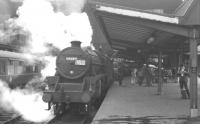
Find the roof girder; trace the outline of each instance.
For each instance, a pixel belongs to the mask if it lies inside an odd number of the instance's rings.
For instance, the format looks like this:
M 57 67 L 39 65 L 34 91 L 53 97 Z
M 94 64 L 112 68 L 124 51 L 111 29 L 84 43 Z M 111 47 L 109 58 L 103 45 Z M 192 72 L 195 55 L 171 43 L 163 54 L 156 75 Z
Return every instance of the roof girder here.
M 104 12 L 102 11 L 97 11 L 96 9 L 95 14 L 96 15 L 104 17 L 111 18 L 119 20 L 126 22 L 132 23 L 144 26 L 158 30 L 159 30 L 172 33 L 175 34 L 183 36 L 190 37 L 189 32 L 192 30 L 190 26 L 179 25 L 173 24 L 162 22 L 157 21 L 153 20 L 149 20 L 140 18 L 130 17 L 122 15 L 111 13 Z

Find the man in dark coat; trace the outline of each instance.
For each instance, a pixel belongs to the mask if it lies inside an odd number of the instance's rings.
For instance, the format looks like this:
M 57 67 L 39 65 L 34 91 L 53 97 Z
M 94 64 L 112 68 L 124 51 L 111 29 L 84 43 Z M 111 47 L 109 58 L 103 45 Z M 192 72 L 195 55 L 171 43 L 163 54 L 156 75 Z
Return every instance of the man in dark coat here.
M 187 75 L 188 77 L 188 72 L 186 70 L 184 65 L 181 65 L 181 66 L 178 70 L 179 81 L 181 93 L 183 99 L 190 98 L 190 94 L 189 89 L 187 83 L 188 83 L 188 79 Z
M 145 67 L 143 66 L 142 68 L 141 66 L 137 72 L 138 82 L 137 82 L 139 86 L 142 86 L 144 79 L 145 78 L 144 73 Z
M 123 85 L 122 84 L 122 82 L 124 74 L 122 65 L 120 65 L 118 69 L 118 76 L 119 86 Z

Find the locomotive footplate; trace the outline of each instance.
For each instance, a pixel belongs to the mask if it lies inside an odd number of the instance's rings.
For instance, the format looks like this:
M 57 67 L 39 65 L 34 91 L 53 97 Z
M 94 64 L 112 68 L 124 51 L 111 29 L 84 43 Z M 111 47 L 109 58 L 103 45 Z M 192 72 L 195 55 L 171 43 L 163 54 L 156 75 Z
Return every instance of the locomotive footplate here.
M 43 94 L 43 99 L 42 97 L 43 101 L 48 102 L 60 102 L 69 103 L 70 101 L 70 97 L 66 95 L 65 94 L 64 92 L 60 92 L 50 91 L 45 91 Z

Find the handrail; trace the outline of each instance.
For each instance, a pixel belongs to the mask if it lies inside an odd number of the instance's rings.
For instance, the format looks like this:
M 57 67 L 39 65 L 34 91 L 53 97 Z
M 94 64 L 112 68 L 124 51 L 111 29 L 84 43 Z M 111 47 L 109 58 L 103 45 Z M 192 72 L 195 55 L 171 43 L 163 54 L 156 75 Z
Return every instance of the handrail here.
M 7 77 L 11 76 L 15 76 L 28 75 L 37 74 L 41 74 L 36 72 L 34 73 L 30 73 L 18 74 L 5 75 L 1 75 L 0 73 L 0 76 L 9 76 Z

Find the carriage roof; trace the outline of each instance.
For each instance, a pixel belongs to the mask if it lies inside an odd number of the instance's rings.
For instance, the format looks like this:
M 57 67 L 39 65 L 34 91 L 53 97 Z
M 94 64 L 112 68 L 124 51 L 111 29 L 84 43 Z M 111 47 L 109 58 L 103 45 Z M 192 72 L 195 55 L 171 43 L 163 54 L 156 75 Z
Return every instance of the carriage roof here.
M 23 53 L 15 52 L 8 51 L 0 50 L 0 58 L 4 58 L 13 59 L 24 61 L 30 61 L 30 60 L 29 56 Z

